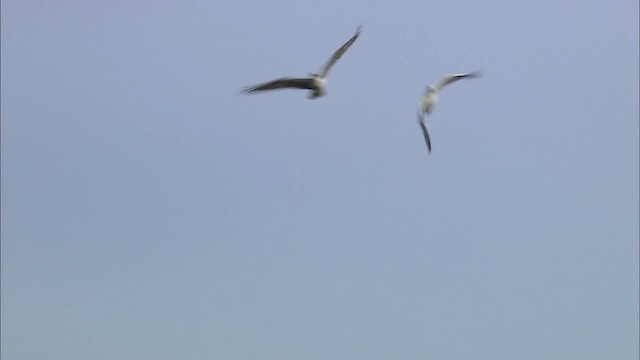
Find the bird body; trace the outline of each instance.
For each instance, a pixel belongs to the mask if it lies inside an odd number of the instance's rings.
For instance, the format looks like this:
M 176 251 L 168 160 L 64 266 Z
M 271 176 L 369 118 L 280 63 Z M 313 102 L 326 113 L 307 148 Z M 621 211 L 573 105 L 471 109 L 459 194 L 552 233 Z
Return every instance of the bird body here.
M 422 107 L 424 113 L 428 115 L 432 112 L 438 100 L 438 90 L 431 86 L 428 86 L 424 96 L 423 98 Z
M 314 99 L 318 97 L 324 96 L 326 92 L 325 90 L 327 81 L 325 80 L 327 79 L 322 76 L 317 74 L 311 74 L 313 82 L 313 87 L 312 89 L 313 91 L 309 93 L 308 98 L 310 99 Z
M 422 130 L 425 141 L 429 152 L 431 152 L 431 143 L 427 119 L 427 115 L 431 114 L 438 100 L 438 94 L 444 87 L 456 81 L 466 78 L 472 78 L 481 76 L 479 72 L 470 72 L 472 73 L 467 73 L 448 75 L 442 78 L 437 84 L 428 86 L 425 91 L 424 95 L 422 99 L 420 108 L 418 110 L 418 122 Z
M 324 65 L 319 73 L 310 74 L 310 78 L 295 78 L 285 77 L 268 82 L 245 88 L 242 92 L 248 93 L 287 88 L 305 89 L 310 90 L 307 98 L 314 99 L 326 95 L 326 76 L 337 61 L 349 48 L 358 37 L 361 31 L 361 26 L 358 26 L 356 34 L 351 38 L 337 50 L 333 54 Z

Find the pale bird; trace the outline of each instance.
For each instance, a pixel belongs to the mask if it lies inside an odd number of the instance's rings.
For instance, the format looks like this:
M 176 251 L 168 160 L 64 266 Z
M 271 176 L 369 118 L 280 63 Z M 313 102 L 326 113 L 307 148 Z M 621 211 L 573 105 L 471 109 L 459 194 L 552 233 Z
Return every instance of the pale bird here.
M 422 130 L 425 141 L 429 152 L 431 152 L 431 143 L 427 119 L 427 115 L 431 114 L 438 100 L 438 92 L 447 85 L 459 80 L 466 78 L 473 78 L 478 77 L 482 74 L 476 70 L 476 72 L 457 74 L 448 75 L 444 77 L 436 84 L 427 87 L 423 96 L 421 106 L 418 110 L 418 122 Z
M 308 89 L 309 93 L 308 98 L 313 99 L 320 97 L 326 94 L 325 88 L 326 86 L 326 76 L 337 61 L 349 48 L 355 41 L 358 37 L 361 31 L 361 26 L 358 26 L 355 35 L 339 48 L 324 65 L 319 73 L 312 73 L 309 78 L 295 78 L 285 77 L 261 84 L 245 88 L 242 92 L 248 93 L 287 88 Z

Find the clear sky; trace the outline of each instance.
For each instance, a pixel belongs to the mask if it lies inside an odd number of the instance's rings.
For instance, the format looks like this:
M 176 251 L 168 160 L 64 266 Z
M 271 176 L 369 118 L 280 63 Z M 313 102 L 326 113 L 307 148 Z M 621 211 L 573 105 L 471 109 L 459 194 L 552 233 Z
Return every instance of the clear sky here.
M 639 126 L 638 2 L 625 0 L 457 1 L 58 1 L 2 1 L 2 252 L 1 357 L 8 360 L 59 359 L 389 360 L 434 359 L 638 359 Z M 287 90 L 240 96 L 242 87 L 284 76 L 303 76 L 319 70 L 330 55 L 362 25 L 362 34 L 329 74 L 327 96 L 311 101 L 304 90 Z M 424 88 L 446 74 L 482 70 L 482 78 L 457 82 L 444 90 L 430 121 L 434 152 L 428 156 L 415 113 Z

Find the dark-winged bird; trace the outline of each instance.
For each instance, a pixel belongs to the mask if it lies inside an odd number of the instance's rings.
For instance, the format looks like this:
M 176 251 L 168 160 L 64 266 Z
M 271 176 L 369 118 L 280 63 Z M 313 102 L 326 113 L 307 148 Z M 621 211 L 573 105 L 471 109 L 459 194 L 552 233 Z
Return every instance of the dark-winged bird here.
M 444 87 L 456 81 L 466 78 L 473 78 L 481 76 L 480 72 L 471 72 L 473 73 L 452 74 L 444 77 L 436 84 L 426 88 L 422 101 L 421 106 L 418 110 L 418 122 L 422 130 L 425 141 L 429 152 L 431 152 L 431 143 L 427 119 L 427 115 L 430 115 L 434 108 L 438 100 L 438 93 Z
M 308 98 L 313 99 L 320 97 L 326 94 L 325 88 L 326 86 L 326 77 L 328 73 L 340 57 L 345 53 L 358 37 L 361 31 L 361 26 L 358 26 L 355 35 L 339 48 L 325 64 L 319 73 L 312 73 L 310 78 L 295 78 L 285 77 L 261 84 L 248 87 L 243 90 L 244 93 L 248 93 L 264 91 L 287 88 L 306 89 L 310 90 Z

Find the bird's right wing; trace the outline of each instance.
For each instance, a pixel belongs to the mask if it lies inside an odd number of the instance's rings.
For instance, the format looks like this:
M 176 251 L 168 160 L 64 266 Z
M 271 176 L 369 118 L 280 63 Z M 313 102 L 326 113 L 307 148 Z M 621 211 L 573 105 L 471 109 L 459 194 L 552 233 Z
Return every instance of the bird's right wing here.
M 355 41 L 358 37 L 361 31 L 361 25 L 357 27 L 355 35 L 339 48 L 325 64 L 319 74 L 321 77 L 325 77 L 333 66 L 337 61 L 349 48 Z
M 476 72 L 457 74 L 448 75 L 442 78 L 434 87 L 436 90 L 440 90 L 444 87 L 452 83 L 465 78 L 471 78 L 478 77 L 482 74 L 480 72 L 476 71 Z
M 423 134 L 429 153 L 431 153 L 431 143 L 428 125 L 427 122 L 427 118 L 425 114 L 419 108 L 418 110 L 418 122 L 422 130 Z
M 246 93 L 279 89 L 286 88 L 313 89 L 313 79 L 303 78 L 291 78 L 286 77 L 278 79 L 272 81 L 245 88 L 242 92 Z

